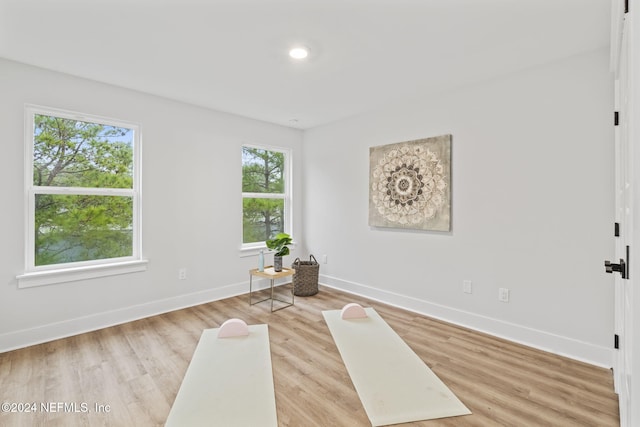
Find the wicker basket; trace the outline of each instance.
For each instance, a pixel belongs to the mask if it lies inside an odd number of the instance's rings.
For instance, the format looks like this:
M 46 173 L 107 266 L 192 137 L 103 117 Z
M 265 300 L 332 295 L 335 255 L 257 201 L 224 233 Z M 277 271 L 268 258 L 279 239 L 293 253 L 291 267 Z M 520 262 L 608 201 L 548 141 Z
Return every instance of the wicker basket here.
M 291 267 L 296 270 L 293 276 L 294 295 L 299 296 L 310 296 L 318 293 L 318 286 L 319 264 L 313 255 L 310 255 L 310 261 L 302 261 L 297 257 Z

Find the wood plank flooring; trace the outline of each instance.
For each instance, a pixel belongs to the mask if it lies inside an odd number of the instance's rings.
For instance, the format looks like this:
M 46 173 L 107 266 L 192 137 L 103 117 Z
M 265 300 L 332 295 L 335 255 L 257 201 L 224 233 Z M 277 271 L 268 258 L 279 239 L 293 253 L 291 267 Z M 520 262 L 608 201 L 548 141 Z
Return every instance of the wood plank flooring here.
M 374 308 L 474 414 L 467 416 L 403 424 L 407 426 L 600 426 L 619 426 L 617 396 L 614 392 L 611 371 L 525 347 L 356 296 L 323 287 L 316 296 L 297 297 L 295 305 L 271 314 L 268 301 L 249 307 L 247 294 L 35 346 L 0 354 L 0 402 L 16 403 L 12 409 L 28 410 L 18 404 L 35 403 L 29 413 L 0 411 L 0 426 L 163 426 L 203 329 L 219 327 L 228 318 L 238 317 L 250 324 L 268 323 L 269 328 L 278 420 L 280 426 L 370 426 L 369 422 L 321 313 L 322 310 L 339 309 L 351 301 Z

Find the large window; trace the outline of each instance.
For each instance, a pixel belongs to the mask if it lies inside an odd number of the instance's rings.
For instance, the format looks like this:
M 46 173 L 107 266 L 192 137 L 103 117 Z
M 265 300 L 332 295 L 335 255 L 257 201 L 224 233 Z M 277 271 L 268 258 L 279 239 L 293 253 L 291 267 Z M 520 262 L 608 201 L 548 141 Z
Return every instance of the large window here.
M 289 168 L 288 152 L 281 150 L 248 146 L 242 146 L 242 186 L 243 208 L 243 247 L 262 246 L 266 240 L 281 232 L 291 233 L 289 224 L 290 216 L 290 192 L 288 180 Z
M 31 106 L 26 110 L 27 165 L 27 238 L 26 271 L 32 272 L 109 264 L 140 259 L 139 193 L 139 131 L 137 126 L 96 117 Z

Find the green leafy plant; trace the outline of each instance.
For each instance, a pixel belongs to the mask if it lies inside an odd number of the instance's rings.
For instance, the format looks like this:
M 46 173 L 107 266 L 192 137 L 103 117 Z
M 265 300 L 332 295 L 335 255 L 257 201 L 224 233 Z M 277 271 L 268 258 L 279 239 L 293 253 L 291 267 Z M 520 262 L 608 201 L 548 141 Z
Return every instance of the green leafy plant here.
M 289 255 L 290 251 L 287 245 L 291 244 L 292 240 L 289 234 L 285 233 L 278 233 L 274 239 L 266 240 L 266 246 L 270 249 L 276 251 L 275 256 L 284 256 Z
M 133 252 L 133 198 L 127 195 L 83 194 L 83 189 L 133 189 L 134 164 L 133 139 L 131 129 L 34 113 L 33 144 L 33 185 L 37 190 L 34 199 L 34 216 L 32 225 L 35 238 L 34 247 L 35 265 L 39 266 L 132 256 Z M 67 187 L 71 189 L 70 194 L 47 194 L 46 188 Z

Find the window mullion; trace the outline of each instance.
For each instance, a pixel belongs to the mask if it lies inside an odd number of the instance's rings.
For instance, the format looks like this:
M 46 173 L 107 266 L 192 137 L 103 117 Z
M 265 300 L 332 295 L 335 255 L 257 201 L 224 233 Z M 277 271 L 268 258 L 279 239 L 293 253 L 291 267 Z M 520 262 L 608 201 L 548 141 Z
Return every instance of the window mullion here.
M 134 189 L 102 188 L 71 187 L 56 187 L 34 186 L 33 185 L 32 190 L 34 194 L 72 195 L 81 195 L 112 196 L 134 197 Z
M 259 198 L 278 199 L 286 199 L 286 194 L 284 193 L 249 193 L 243 192 L 242 195 L 243 198 Z

